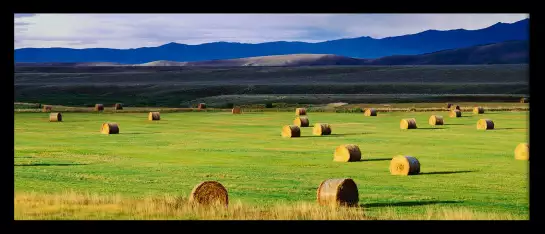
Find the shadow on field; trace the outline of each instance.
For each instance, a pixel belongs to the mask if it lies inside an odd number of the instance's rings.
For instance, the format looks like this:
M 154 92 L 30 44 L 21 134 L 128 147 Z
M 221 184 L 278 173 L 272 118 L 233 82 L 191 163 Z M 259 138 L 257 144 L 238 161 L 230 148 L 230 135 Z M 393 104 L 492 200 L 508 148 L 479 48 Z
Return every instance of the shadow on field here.
M 422 172 L 418 174 L 421 175 L 425 175 L 442 174 L 451 174 L 462 173 L 477 172 L 473 170 L 466 170 L 464 171 L 445 171 L 429 172 Z
M 156 134 L 161 132 L 123 132 L 125 133 L 121 133 L 124 134 L 132 135 L 147 134 Z
M 373 161 L 388 161 L 392 160 L 391 156 L 390 158 L 378 158 L 364 159 L 357 162 Z
M 363 132 L 361 133 L 346 133 L 336 134 L 326 135 L 326 137 L 334 137 L 345 136 L 358 135 L 362 135 L 373 134 L 370 132 Z
M 302 134 L 299 138 L 317 137 L 336 137 L 349 136 L 360 135 L 373 134 L 369 132 L 365 132 L 363 133 L 353 133 L 339 134 L 323 135 L 322 136 L 312 135 L 304 136 Z
M 382 203 L 376 203 L 362 204 L 361 207 L 368 208 L 375 207 L 379 207 L 398 206 L 414 206 L 427 205 L 438 204 L 442 204 L 463 203 L 460 201 L 405 201 L 407 202 L 402 202 Z
M 82 164 L 64 163 L 32 163 L 30 164 L 14 164 L 14 166 L 73 166 L 84 165 L 88 165 L 86 164 Z
M 495 128 L 492 130 L 524 130 L 527 128 Z
M 445 129 L 443 128 L 438 127 L 434 128 L 429 127 L 427 128 L 417 128 L 413 130 L 430 130 L 441 129 Z

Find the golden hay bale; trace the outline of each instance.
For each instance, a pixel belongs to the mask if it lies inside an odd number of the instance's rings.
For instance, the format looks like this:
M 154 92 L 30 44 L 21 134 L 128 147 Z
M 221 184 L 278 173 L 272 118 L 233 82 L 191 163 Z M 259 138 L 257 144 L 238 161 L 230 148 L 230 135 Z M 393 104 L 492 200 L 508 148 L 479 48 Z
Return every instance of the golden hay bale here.
M 240 107 L 235 107 L 233 108 L 232 109 L 232 114 L 241 114 L 241 112 L 242 112 Z
M 345 178 L 341 179 L 327 179 L 321 182 L 317 190 L 317 200 L 318 204 L 322 205 L 339 206 L 357 206 L 359 201 L 359 195 L 357 186 L 355 182 L 350 178 Z
M 101 133 L 104 134 L 118 134 L 119 132 L 119 127 L 117 123 L 104 123 L 101 128 Z
M 457 118 L 462 116 L 462 112 L 459 110 L 453 109 L 455 110 L 450 111 L 449 116 L 449 117 L 453 118 Z
M 480 130 L 485 130 L 494 129 L 494 122 L 492 120 L 488 119 L 480 119 L 477 123 L 477 129 Z
M 96 104 L 94 108 L 95 111 L 103 111 L 104 109 L 104 108 L 103 104 Z
M 442 116 L 436 115 L 432 115 L 429 119 L 429 124 L 433 126 L 438 125 L 442 125 L 444 124 L 444 120 Z
M 152 121 L 156 120 L 160 120 L 160 112 L 149 112 L 148 116 L 148 120 L 152 120 Z
M 450 108 L 450 110 L 461 110 L 459 105 L 456 105 L 452 104 Z
M 308 117 L 304 116 L 299 116 L 298 118 L 297 116 L 293 122 L 294 125 L 301 127 L 309 127 L 309 121 Z
M 114 110 L 122 110 L 123 108 L 121 103 L 116 103 L 114 106 Z
M 304 108 L 296 108 L 295 113 L 297 116 L 304 115 L 306 115 L 306 109 Z
M 377 112 L 376 109 L 372 108 L 367 108 L 364 113 L 364 116 L 377 116 Z
M 315 124 L 313 128 L 313 134 L 316 135 L 320 136 L 321 135 L 330 135 L 331 133 L 331 126 L 329 124 L 325 123 L 323 124 Z
M 529 101 L 529 99 L 528 98 L 524 98 L 524 97 L 520 99 L 520 103 L 528 103 Z
M 199 103 L 198 105 L 198 109 L 206 109 L 206 104 L 204 103 Z
M 51 113 L 49 117 L 49 121 L 52 122 L 62 122 L 62 114 L 60 113 Z
M 190 203 L 202 205 L 219 205 L 228 206 L 228 193 L 226 189 L 223 185 L 218 182 L 214 181 L 205 181 L 196 185 L 193 189 L 190 195 L 189 200 Z
M 361 159 L 361 152 L 358 146 L 353 144 L 345 144 L 337 147 L 334 153 L 334 161 L 341 162 L 349 162 L 360 161 Z
M 527 143 L 519 143 L 515 149 L 515 159 L 518 160 L 529 160 L 529 144 Z
M 52 110 L 52 106 L 48 105 L 44 105 L 42 111 L 44 112 L 48 112 Z
M 301 132 L 299 127 L 295 125 L 287 125 L 282 128 L 282 134 L 281 132 L 282 137 L 300 137 Z
M 402 119 L 400 122 L 400 128 L 403 129 L 416 129 L 417 127 L 416 123 L 416 119 L 412 118 L 408 119 Z
M 414 157 L 410 156 L 404 156 L 400 155 L 392 158 L 389 169 L 391 174 L 394 175 L 415 175 L 419 173 L 420 173 L 420 164 L 418 160 Z
M 482 107 L 474 107 L 473 112 L 475 114 L 484 114 L 484 108 Z

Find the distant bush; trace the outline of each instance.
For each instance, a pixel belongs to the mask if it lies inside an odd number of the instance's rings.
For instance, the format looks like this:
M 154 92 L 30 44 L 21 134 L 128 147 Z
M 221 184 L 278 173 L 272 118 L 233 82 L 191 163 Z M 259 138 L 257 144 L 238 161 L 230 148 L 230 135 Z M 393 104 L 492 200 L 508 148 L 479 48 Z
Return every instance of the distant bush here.
M 273 107 L 276 108 L 285 108 L 290 106 L 286 103 L 272 103 Z
M 273 103 L 266 103 L 265 106 L 265 108 L 273 108 Z
M 14 109 L 37 109 L 41 108 L 41 104 L 39 103 L 14 103 Z
M 363 113 L 363 109 L 361 108 L 342 108 L 340 109 L 336 109 L 335 112 L 338 113 Z
M 227 103 L 226 106 L 226 108 L 233 108 L 234 107 L 234 103 Z

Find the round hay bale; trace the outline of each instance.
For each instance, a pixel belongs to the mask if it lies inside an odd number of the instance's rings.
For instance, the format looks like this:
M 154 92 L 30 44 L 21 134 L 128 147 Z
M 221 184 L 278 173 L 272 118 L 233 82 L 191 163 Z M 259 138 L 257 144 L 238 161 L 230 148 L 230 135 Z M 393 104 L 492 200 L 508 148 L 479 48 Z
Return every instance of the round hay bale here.
M 337 206 L 357 206 L 359 201 L 359 195 L 357 186 L 355 182 L 350 178 L 344 178 L 340 179 L 327 179 L 321 182 L 317 190 L 317 200 L 318 204 L 322 205 Z
M 323 124 L 315 124 L 313 128 L 313 134 L 316 135 L 320 136 L 321 135 L 331 135 L 331 126 L 329 124 L 325 123 Z
M 474 107 L 473 112 L 475 114 L 484 114 L 484 108 L 482 107 Z
M 121 103 L 116 103 L 114 106 L 114 110 L 122 110 L 123 108 Z
M 49 116 L 49 121 L 52 122 L 62 122 L 62 114 L 60 113 L 51 113 Z
M 149 112 L 148 116 L 148 120 L 150 120 L 155 121 L 160 120 L 160 112 Z
M 389 169 L 391 174 L 394 175 L 415 175 L 419 173 L 420 173 L 420 164 L 418 160 L 414 157 L 410 156 L 406 156 L 398 155 L 400 156 L 396 156 L 391 160 Z
M 429 119 L 429 124 L 433 126 L 438 125 L 442 125 L 444 124 L 444 120 L 442 116 L 436 115 L 432 115 Z
M 453 118 L 457 118 L 462 116 L 462 112 L 460 110 L 456 110 L 457 109 L 450 111 L 449 116 L 449 117 Z
M 305 115 L 306 115 L 306 109 L 304 108 L 296 108 L 295 112 L 296 116 Z
M 367 108 L 364 113 L 364 116 L 377 116 L 377 112 L 376 109 L 372 108 Z
M 50 112 L 52 110 L 52 106 L 50 105 L 44 105 L 42 111 L 45 112 Z
M 450 110 L 461 110 L 459 105 L 453 105 L 455 104 L 451 105 Z
M 240 107 L 235 107 L 233 108 L 232 109 L 232 114 L 241 114 L 241 112 L 242 112 Z
M 298 118 L 297 116 L 293 122 L 294 125 L 301 127 L 309 127 L 309 121 L 308 117 L 304 116 L 299 116 Z
M 204 103 L 199 103 L 198 105 L 198 109 L 206 109 L 206 104 Z
M 450 109 L 453 104 L 449 103 L 447 103 L 447 109 Z
M 189 198 L 189 202 L 193 204 L 206 205 L 219 205 L 228 206 L 228 193 L 226 189 L 223 185 L 218 182 L 214 181 L 205 181 L 196 185 L 193 189 L 191 193 Z
M 119 127 L 117 123 L 104 123 L 103 125 L 102 123 L 101 132 L 103 134 L 118 134 L 119 132 Z
M 104 108 L 103 104 L 96 104 L 94 108 L 95 111 L 103 111 L 104 109 Z
M 416 123 L 416 119 L 412 118 L 408 119 L 402 119 L 400 123 L 400 128 L 403 129 L 416 129 L 417 127 Z
M 527 143 L 519 143 L 515 149 L 515 159 L 518 160 L 529 160 L 529 144 Z
M 287 125 L 282 128 L 282 134 L 281 132 L 282 137 L 290 137 L 288 138 L 296 137 L 300 137 L 300 134 L 301 132 L 299 127 L 295 125 Z
M 349 162 L 360 161 L 361 159 L 361 152 L 358 146 L 354 144 L 345 144 L 339 146 L 335 149 L 334 156 L 334 161 L 341 162 Z
M 480 119 L 477 123 L 477 129 L 480 130 L 487 130 L 494 129 L 494 122 L 492 120 L 488 119 Z
M 520 103 L 528 103 L 529 101 L 529 99 L 528 98 L 524 98 L 524 97 L 520 99 Z

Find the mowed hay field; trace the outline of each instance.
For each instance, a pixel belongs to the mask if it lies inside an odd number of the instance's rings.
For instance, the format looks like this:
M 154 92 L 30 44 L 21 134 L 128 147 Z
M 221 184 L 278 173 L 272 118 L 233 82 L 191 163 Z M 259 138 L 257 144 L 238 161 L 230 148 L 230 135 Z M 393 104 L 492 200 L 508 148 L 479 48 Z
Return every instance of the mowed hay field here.
M 479 116 L 464 111 L 461 118 L 449 118 L 447 112 L 379 112 L 377 117 L 366 117 L 361 113 L 307 113 L 311 126 L 301 128 L 301 138 L 281 138 L 282 126 L 294 123 L 294 112 L 256 112 L 234 115 L 229 112 L 209 112 L 161 113 L 161 121 L 147 121 L 147 113 L 63 113 L 63 122 L 49 122 L 49 113 L 15 113 L 15 154 L 14 165 L 15 187 L 15 219 L 374 219 L 528 219 L 529 208 L 528 189 L 528 161 L 514 160 L 514 149 L 519 143 L 528 142 L 528 112 L 487 112 Z M 339 210 L 316 205 L 316 190 L 322 181 L 331 178 L 352 178 L 358 186 L 360 207 Z M 199 210 L 185 205 L 192 187 L 205 180 L 218 181 L 228 189 L 230 206 L 227 210 Z M 409 155 L 417 158 L 421 165 L 421 174 L 412 176 L 392 176 L 389 171 L 390 160 L 397 155 Z M 362 162 L 333 162 L 334 149 L 341 144 L 357 144 L 362 152 Z M 333 133 L 328 136 L 312 136 L 312 126 L 317 123 L 329 123 Z M 100 134 L 100 126 L 106 122 L 119 123 L 120 134 L 115 135 Z M 477 121 L 482 118 L 493 119 L 495 130 L 480 131 L 476 129 Z M 398 123 L 405 118 L 416 118 L 418 129 L 401 130 Z M 442 115 L 446 123 L 442 126 L 430 126 L 427 119 L 432 115 Z

